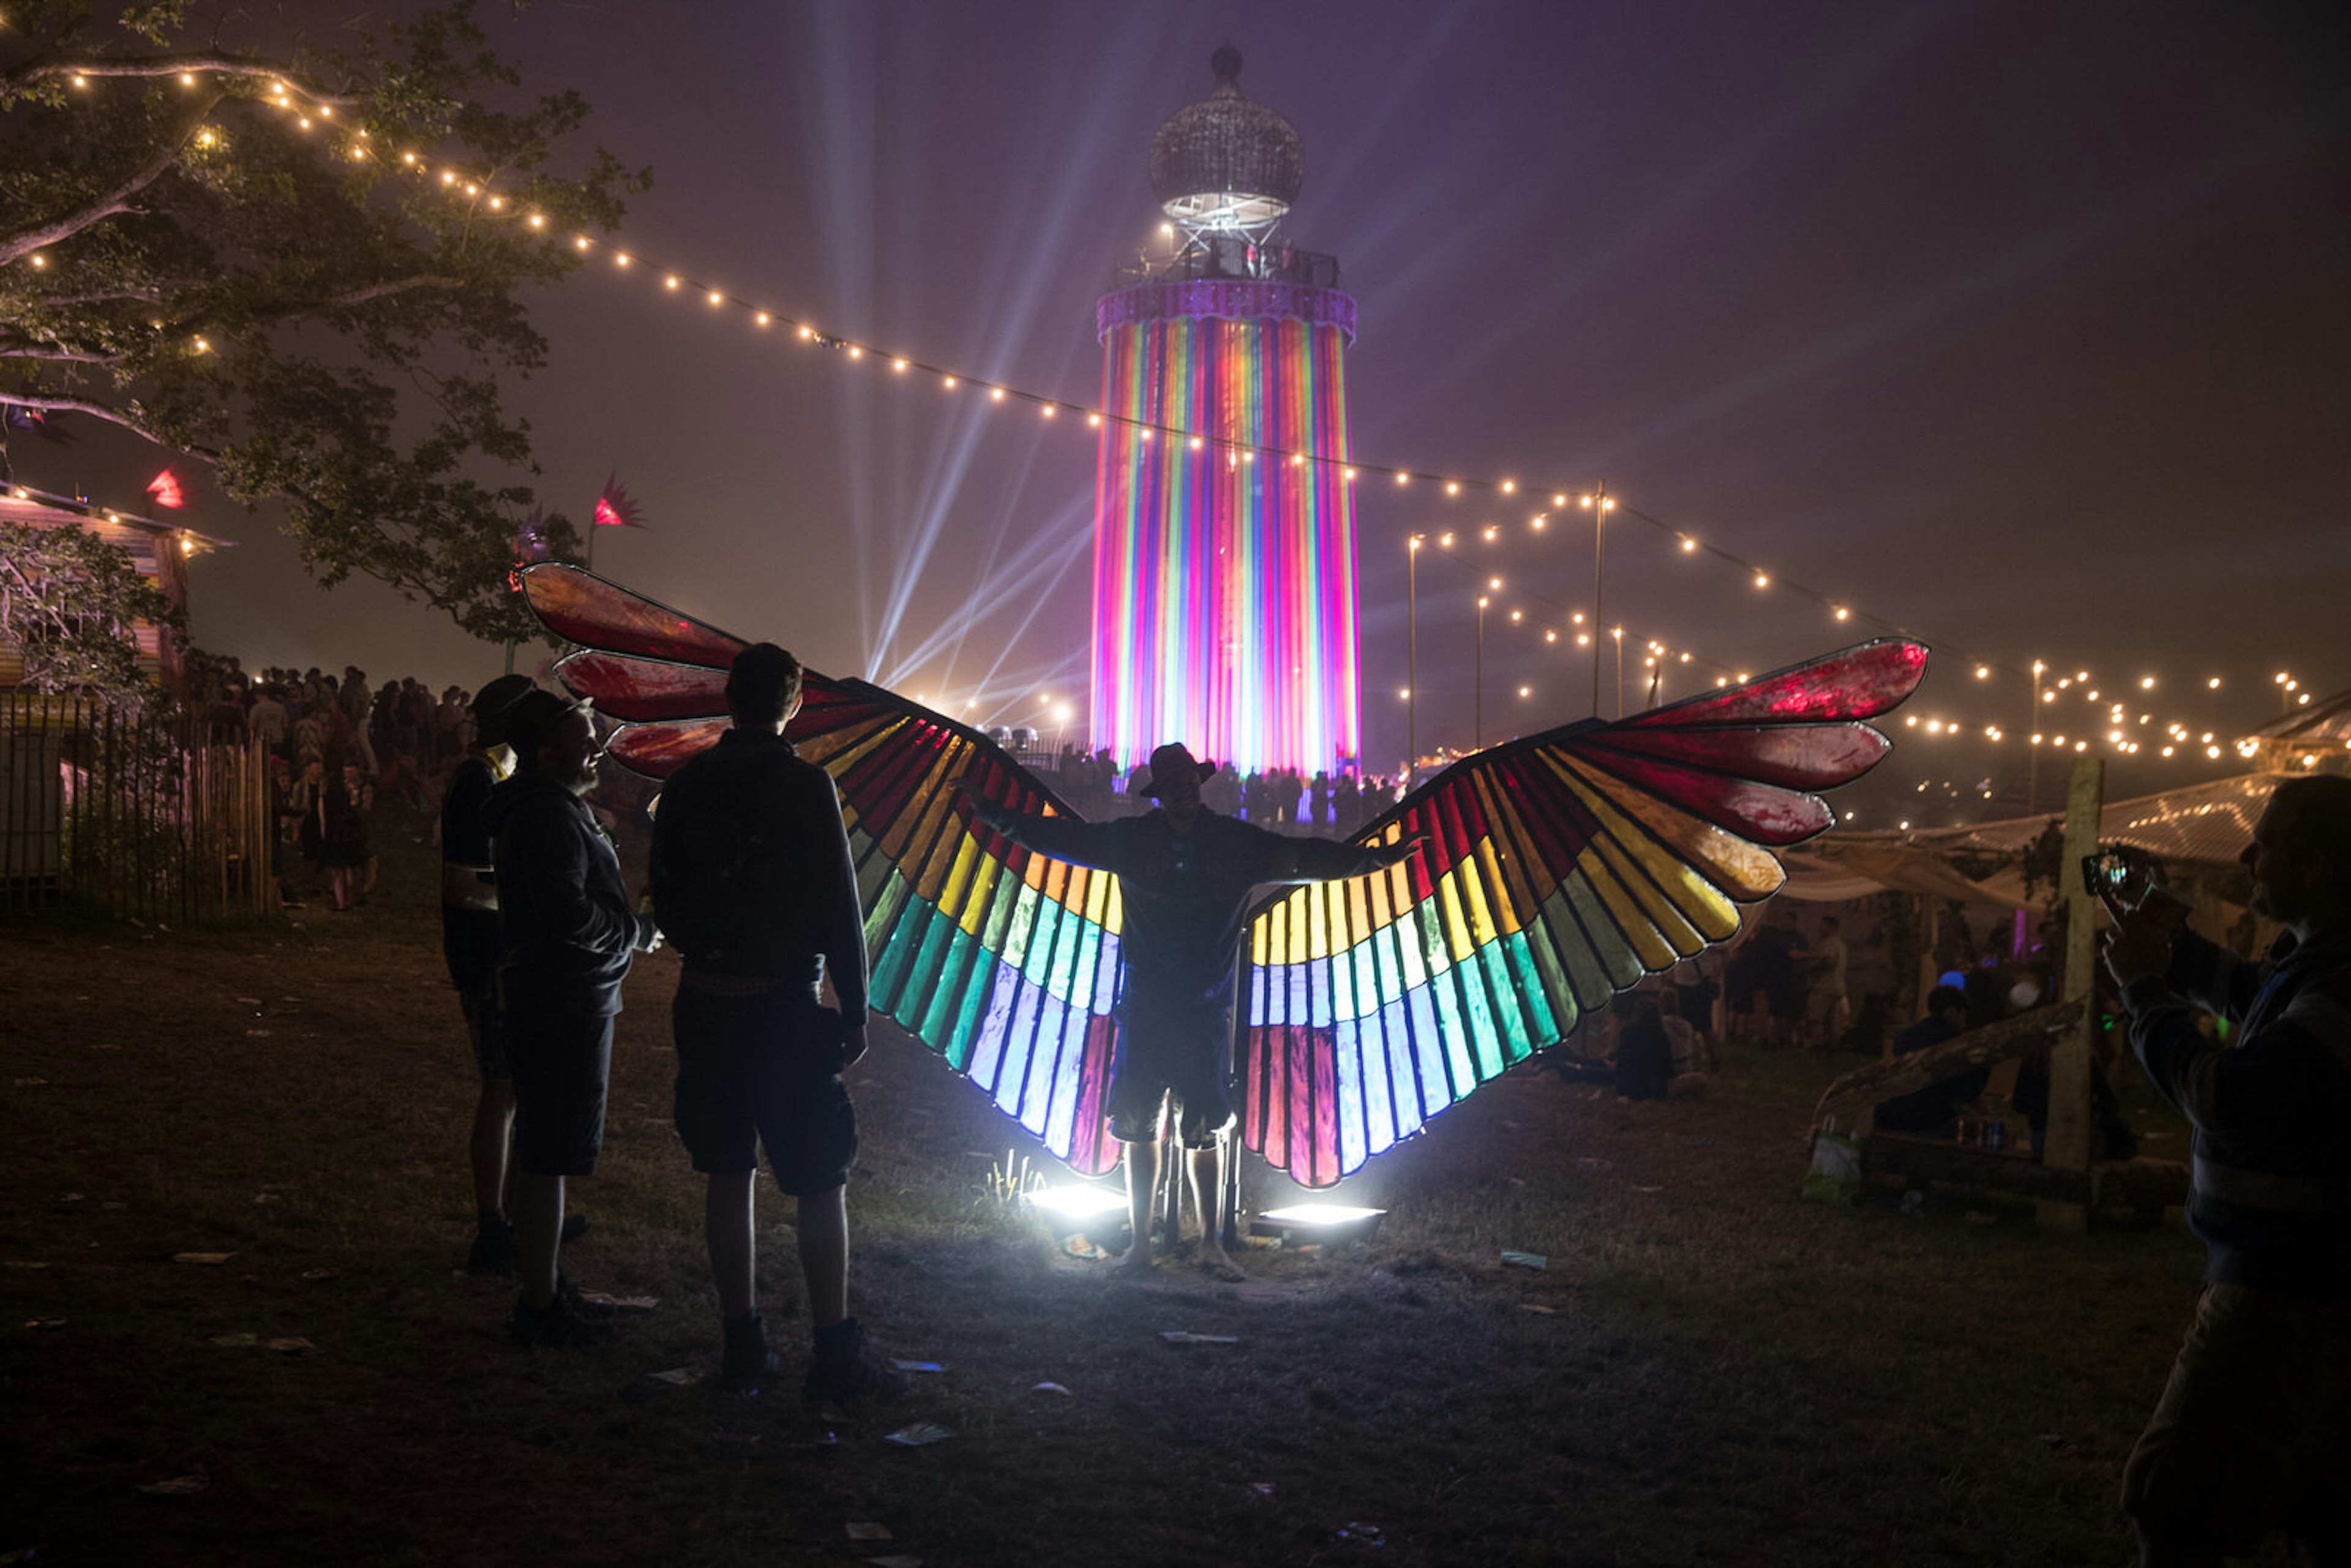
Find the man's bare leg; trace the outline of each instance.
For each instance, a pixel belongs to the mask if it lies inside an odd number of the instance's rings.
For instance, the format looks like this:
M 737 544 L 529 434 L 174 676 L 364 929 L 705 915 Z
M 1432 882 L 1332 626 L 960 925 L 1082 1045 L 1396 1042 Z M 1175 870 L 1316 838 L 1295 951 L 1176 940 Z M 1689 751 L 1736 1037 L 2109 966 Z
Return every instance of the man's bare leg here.
M 1224 1247 L 1217 1214 L 1222 1188 L 1222 1163 L 1225 1154 L 1224 1140 L 1221 1136 L 1211 1147 L 1188 1151 L 1187 1174 L 1195 1212 L 1199 1216 L 1203 1231 L 1199 1257 L 1200 1268 L 1214 1277 L 1230 1281 L 1239 1281 L 1247 1277 L 1230 1259 Z
M 514 1113 L 514 1097 L 510 1082 L 491 1079 L 483 1083 L 472 1130 L 469 1149 L 478 1213 L 485 1215 L 506 1215 L 508 1193 L 510 1134 Z
M 845 1207 L 845 1187 L 837 1186 L 828 1191 L 799 1197 L 796 1227 L 799 1252 L 809 1298 L 812 1329 L 823 1330 L 843 1322 L 847 1317 L 848 1231 Z
M 565 1197 L 565 1177 L 517 1172 L 512 1180 L 512 1218 L 516 1228 L 522 1303 L 531 1311 L 543 1311 L 553 1303 L 557 1288 L 559 1253 Z
M 1150 1140 L 1125 1144 L 1123 1163 L 1133 1239 L 1125 1255 L 1113 1268 L 1113 1272 L 1119 1275 L 1137 1275 L 1153 1268 L 1152 1229 L 1160 1157 L 1158 1138 L 1155 1135 Z
M 747 1172 L 709 1175 L 705 1197 L 705 1235 L 715 1286 L 724 1318 L 739 1319 L 756 1308 L 754 1279 L 754 1218 L 756 1170 Z

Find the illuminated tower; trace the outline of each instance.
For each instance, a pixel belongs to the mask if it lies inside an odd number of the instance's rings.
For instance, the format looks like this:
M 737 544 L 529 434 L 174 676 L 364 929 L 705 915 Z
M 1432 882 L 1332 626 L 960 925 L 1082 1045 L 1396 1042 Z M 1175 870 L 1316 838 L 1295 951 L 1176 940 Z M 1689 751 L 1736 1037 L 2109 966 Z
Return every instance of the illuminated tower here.
M 1122 269 L 1121 285 L 1096 307 L 1105 363 L 1096 496 L 1092 699 L 1092 739 L 1129 765 L 1168 739 L 1246 770 L 1274 766 L 1330 769 L 1358 756 L 1357 591 L 1343 355 L 1355 330 L 1355 300 L 1336 289 L 1336 259 L 1301 251 L 1274 234 L 1303 182 L 1301 140 L 1287 120 L 1239 94 L 1240 55 L 1228 45 L 1214 55 L 1215 91 L 1165 120 L 1151 141 L 1150 179 L 1169 221 L 1165 252 Z

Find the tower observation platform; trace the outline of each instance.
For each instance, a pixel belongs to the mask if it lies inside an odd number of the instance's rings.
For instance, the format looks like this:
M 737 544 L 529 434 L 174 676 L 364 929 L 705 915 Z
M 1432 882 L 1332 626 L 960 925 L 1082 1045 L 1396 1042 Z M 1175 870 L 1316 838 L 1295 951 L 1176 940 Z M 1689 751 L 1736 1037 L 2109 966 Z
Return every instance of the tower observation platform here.
M 1356 301 L 1338 288 L 1337 258 L 1300 248 L 1277 233 L 1304 180 L 1299 134 L 1279 113 L 1239 95 L 1240 55 L 1228 45 L 1214 55 L 1215 91 L 1165 120 L 1152 140 L 1149 173 L 1171 236 L 1165 252 L 1123 265 L 1095 314 L 1104 354 L 1102 407 L 1121 418 L 1105 421 L 1098 450 L 1092 685 L 1092 737 L 1128 765 L 1168 739 L 1245 770 L 1290 766 L 1310 772 L 1355 766 L 1359 747 L 1357 580 L 1343 356 L 1355 333 Z

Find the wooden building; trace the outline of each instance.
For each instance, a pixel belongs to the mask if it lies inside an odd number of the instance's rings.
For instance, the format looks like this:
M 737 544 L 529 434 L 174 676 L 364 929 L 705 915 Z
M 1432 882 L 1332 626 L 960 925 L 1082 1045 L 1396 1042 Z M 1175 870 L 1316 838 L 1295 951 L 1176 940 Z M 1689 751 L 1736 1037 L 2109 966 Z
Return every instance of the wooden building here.
M 185 613 L 188 592 L 187 561 L 194 553 L 231 544 L 180 525 L 134 516 L 78 499 L 42 493 L 22 486 L 0 489 L 0 524 L 45 528 L 72 528 L 93 533 L 121 549 L 141 575 L 158 586 L 172 604 Z M 184 679 L 181 650 L 162 638 L 157 627 L 141 622 L 135 631 L 141 665 L 169 691 L 183 695 Z M 0 690 L 15 690 L 24 684 L 22 650 L 0 635 Z

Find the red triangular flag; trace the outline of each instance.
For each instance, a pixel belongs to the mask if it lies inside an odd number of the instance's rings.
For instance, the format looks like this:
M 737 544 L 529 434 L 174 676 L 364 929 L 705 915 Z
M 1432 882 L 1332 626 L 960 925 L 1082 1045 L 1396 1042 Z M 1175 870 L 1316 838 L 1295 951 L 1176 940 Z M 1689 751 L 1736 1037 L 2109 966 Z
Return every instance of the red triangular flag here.
M 593 522 L 597 526 L 645 528 L 639 503 L 627 493 L 614 473 L 608 480 L 594 507 Z

